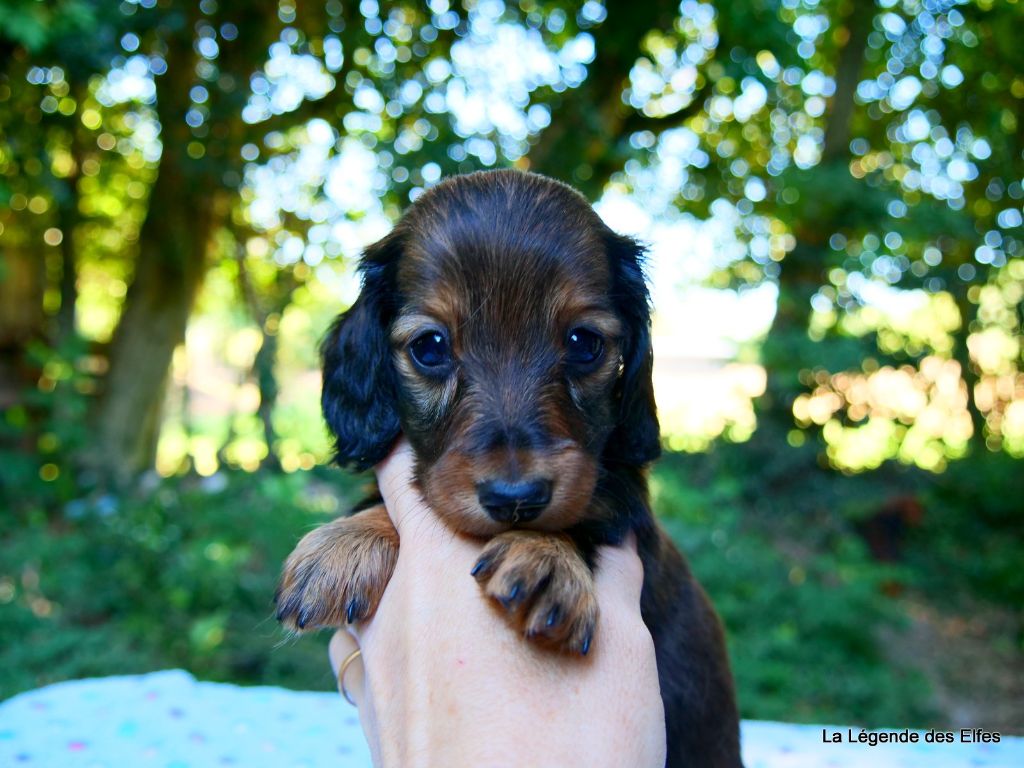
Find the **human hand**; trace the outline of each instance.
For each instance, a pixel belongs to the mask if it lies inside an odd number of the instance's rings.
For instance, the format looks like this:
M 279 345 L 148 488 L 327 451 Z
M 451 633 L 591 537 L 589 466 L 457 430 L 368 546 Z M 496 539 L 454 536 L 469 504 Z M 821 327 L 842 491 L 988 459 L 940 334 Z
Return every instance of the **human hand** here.
M 332 637 L 329 656 L 336 673 L 342 661 L 358 646 L 363 654 L 346 670 L 345 685 L 357 703 L 376 766 L 451 765 L 664 766 L 665 754 L 664 716 L 651 637 L 641 618 L 639 605 L 644 573 L 632 539 L 624 547 L 601 547 L 594 581 L 601 613 L 593 649 L 585 659 L 540 649 L 513 632 L 481 593 L 470 572 L 480 552 L 482 542 L 450 532 L 422 500 L 412 481 L 413 455 L 405 440 L 377 469 L 379 486 L 401 541 L 397 565 L 373 619 Z

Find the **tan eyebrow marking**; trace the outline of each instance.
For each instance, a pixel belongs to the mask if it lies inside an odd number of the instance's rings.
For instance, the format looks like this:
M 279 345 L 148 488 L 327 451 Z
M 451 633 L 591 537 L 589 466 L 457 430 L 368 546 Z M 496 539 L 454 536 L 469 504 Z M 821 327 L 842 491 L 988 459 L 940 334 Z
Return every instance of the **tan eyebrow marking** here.
M 573 327 L 582 326 L 589 326 L 610 338 L 619 338 L 623 332 L 623 327 L 619 318 L 606 310 L 598 309 L 591 309 L 572 315 L 571 323 Z
M 431 328 L 445 328 L 444 324 L 432 316 L 417 312 L 411 312 L 406 314 L 400 314 L 393 324 L 390 336 L 392 343 L 401 345 L 409 341 L 420 331 Z

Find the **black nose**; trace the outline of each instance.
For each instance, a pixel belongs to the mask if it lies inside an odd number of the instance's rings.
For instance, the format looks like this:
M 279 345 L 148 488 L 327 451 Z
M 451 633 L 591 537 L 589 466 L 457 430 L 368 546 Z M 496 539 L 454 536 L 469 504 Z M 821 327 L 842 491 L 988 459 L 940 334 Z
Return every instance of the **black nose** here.
M 479 502 L 493 519 L 499 522 L 510 523 L 528 522 L 536 518 L 547 505 L 551 497 L 551 482 L 544 480 L 535 480 L 522 482 L 490 481 L 477 484 Z

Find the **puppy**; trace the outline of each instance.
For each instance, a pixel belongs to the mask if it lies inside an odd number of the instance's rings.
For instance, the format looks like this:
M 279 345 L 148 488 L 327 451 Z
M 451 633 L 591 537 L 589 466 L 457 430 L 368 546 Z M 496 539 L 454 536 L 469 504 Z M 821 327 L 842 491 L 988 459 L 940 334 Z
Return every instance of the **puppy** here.
M 592 645 L 598 613 L 593 580 L 596 547 L 619 544 L 628 531 L 634 531 L 645 572 L 641 614 L 653 637 L 666 716 L 669 766 L 741 767 L 733 685 L 719 620 L 681 555 L 655 521 L 649 505 L 645 467 L 661 453 L 652 384 L 649 299 L 641 268 L 642 249 L 634 240 L 612 233 L 578 192 L 549 178 L 515 171 L 495 171 L 452 177 L 421 195 L 387 236 L 366 250 L 361 262 L 363 289 L 352 308 L 338 319 L 323 342 L 323 412 L 335 438 L 339 464 L 362 471 L 383 460 L 400 434 L 406 435 L 415 452 L 415 482 L 430 507 L 453 529 L 488 540 L 471 574 L 515 628 L 529 640 L 559 651 L 586 654 Z M 398 553 L 398 536 L 379 499 L 306 535 L 286 562 L 276 599 L 279 619 L 294 629 L 339 626 L 371 617 L 390 577 Z

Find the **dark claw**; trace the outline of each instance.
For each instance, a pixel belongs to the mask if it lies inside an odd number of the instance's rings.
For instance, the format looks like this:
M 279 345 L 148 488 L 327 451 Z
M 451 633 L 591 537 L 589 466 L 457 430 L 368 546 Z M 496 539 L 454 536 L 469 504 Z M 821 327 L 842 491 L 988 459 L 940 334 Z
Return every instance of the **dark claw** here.
M 308 609 L 303 609 L 298 615 L 296 620 L 296 624 L 299 629 L 303 629 L 309 621 L 310 617 L 310 613 Z
M 583 641 L 581 648 L 581 654 L 585 656 L 588 654 L 591 645 L 592 637 L 591 633 L 588 632 Z
M 554 607 L 549 613 L 546 619 L 545 625 L 549 628 L 554 626 L 558 622 L 560 618 L 560 612 L 558 607 Z
M 347 605 L 346 616 L 347 623 L 351 624 L 358 618 L 361 611 L 361 602 L 356 598 L 352 598 Z
M 506 597 L 500 599 L 500 601 L 507 610 L 513 607 L 520 592 L 521 588 L 521 584 L 515 583 Z
M 474 566 L 472 570 L 470 575 L 475 577 L 483 571 L 488 567 L 490 563 L 490 559 L 485 557 L 481 557 Z

